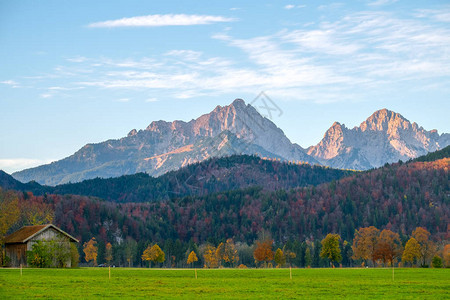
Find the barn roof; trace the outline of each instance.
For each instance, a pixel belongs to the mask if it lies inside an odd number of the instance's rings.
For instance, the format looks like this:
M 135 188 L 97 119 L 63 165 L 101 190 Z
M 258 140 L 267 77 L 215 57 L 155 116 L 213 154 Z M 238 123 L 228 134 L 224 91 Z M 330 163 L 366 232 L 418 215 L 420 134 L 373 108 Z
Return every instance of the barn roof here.
M 43 225 L 25 226 L 23 227 L 17 231 L 9 235 L 5 238 L 5 244 L 12 243 L 25 243 L 32 238 L 38 234 L 48 229 L 48 228 L 52 228 L 58 231 L 72 240 L 76 242 L 80 242 L 79 241 L 67 233 L 52 224 L 45 224 L 47 225 Z

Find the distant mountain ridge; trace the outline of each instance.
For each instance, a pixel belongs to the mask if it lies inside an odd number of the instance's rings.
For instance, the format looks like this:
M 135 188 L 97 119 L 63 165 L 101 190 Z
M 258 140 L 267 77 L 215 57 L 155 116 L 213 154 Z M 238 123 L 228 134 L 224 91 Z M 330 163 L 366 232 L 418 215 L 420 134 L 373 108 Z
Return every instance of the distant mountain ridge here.
M 227 106 L 218 106 L 210 113 L 188 122 L 180 121 L 167 122 L 163 121 L 154 121 L 144 130 L 132 129 L 126 137 L 116 140 L 110 140 L 96 144 L 88 144 L 71 156 L 56 162 L 14 173 L 13 177 L 22 182 L 34 180 L 42 184 L 53 185 L 79 181 L 99 177 L 106 178 L 141 172 L 145 172 L 153 176 L 158 176 L 172 170 L 212 157 L 220 157 L 235 154 L 256 154 L 265 157 L 307 162 L 317 164 L 317 160 L 306 154 L 305 150 L 298 145 L 290 142 L 281 129 L 268 119 L 260 115 L 255 108 L 240 99 L 236 99 L 233 103 Z
M 377 111 L 357 127 L 349 129 L 343 124 L 336 122 L 328 129 L 323 138 L 316 146 L 312 146 L 308 148 L 307 153 L 315 158 L 322 164 L 335 168 L 342 168 L 362 170 L 379 167 L 387 163 L 396 162 L 399 160 L 408 160 L 444 148 L 450 144 L 450 134 L 446 133 L 439 135 L 436 130 L 427 131 L 414 122 L 412 123 L 399 114 L 386 109 L 382 109 Z
M 7 189 L 12 189 L 25 192 L 29 191 L 36 195 L 53 194 L 69 194 L 98 197 L 111 202 L 149 202 L 179 198 L 186 196 L 202 196 L 214 193 L 252 187 L 259 187 L 266 191 L 271 191 L 315 185 L 336 180 L 354 174 L 354 172 L 304 164 L 298 164 L 262 159 L 256 156 L 240 155 L 234 155 L 225 157 L 215 157 L 183 167 L 178 170 L 168 172 L 156 178 L 144 173 L 140 173 L 105 179 L 98 178 L 86 180 L 76 183 L 58 185 L 54 187 L 42 186 L 35 182 L 23 184 L 0 170 L 0 187 Z

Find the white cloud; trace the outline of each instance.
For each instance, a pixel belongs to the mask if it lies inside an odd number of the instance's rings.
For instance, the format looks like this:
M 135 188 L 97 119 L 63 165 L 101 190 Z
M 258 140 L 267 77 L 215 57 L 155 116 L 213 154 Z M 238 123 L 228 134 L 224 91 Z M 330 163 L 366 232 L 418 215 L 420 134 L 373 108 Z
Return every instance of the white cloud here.
M 1 84 L 9 85 L 14 86 L 14 85 L 18 85 L 18 83 L 16 81 L 12 80 L 7 80 L 3 81 L 0 81 Z
M 222 16 L 202 15 L 171 14 L 162 15 L 156 14 L 158 15 L 152 15 L 132 17 L 93 23 L 89 24 L 88 27 L 98 28 L 123 27 L 148 27 L 171 26 L 179 26 L 202 25 L 224 22 L 231 22 L 236 21 L 236 19 Z
M 299 5 L 287 4 L 289 5 L 285 5 L 284 8 L 288 10 L 290 10 L 296 8 L 304 8 L 307 6 L 305 5 Z
M 80 56 L 75 56 L 77 57 L 67 58 L 67 61 L 71 62 L 78 63 L 84 62 L 88 60 L 86 57 Z
M 423 18 L 428 18 L 441 22 L 446 22 L 446 23 L 450 22 L 450 6 L 448 6 L 443 9 L 436 10 L 432 9 L 419 9 L 415 15 L 416 17 Z
M 156 102 L 159 100 L 156 98 L 149 98 L 144 101 L 150 103 L 152 102 Z
M 125 102 L 130 102 L 131 99 L 129 98 L 122 98 L 115 100 L 118 102 L 127 103 Z
M 399 0 L 378 0 L 374 1 L 369 1 L 368 5 L 371 6 L 379 6 L 392 4 L 398 1 Z
M 322 22 L 309 27 L 301 26 L 294 30 L 285 30 L 269 35 L 246 38 L 235 38 L 226 30 L 211 37 L 226 48 L 233 48 L 231 52 L 239 52 L 244 55 L 229 56 L 225 50 L 221 56 L 212 56 L 207 53 L 184 49 L 175 49 L 156 56 L 133 59 L 88 58 L 75 66 L 71 64 L 67 69 L 58 69 L 57 75 L 75 79 L 71 86 L 105 89 L 119 89 L 154 95 L 162 98 L 171 97 L 180 98 L 241 93 L 255 94 L 262 90 L 270 91 L 271 95 L 293 99 L 313 101 L 323 103 L 361 99 L 366 97 L 361 91 L 384 91 L 399 83 L 412 81 L 414 86 L 428 86 L 432 82 L 441 86 L 448 86 L 450 74 L 450 28 L 435 22 L 424 22 L 423 17 L 434 17 L 437 12 L 415 12 L 422 15 L 400 18 L 391 13 L 371 11 L 348 14 L 333 22 Z M 47 91 L 52 94 L 64 87 L 56 87 Z M 136 99 L 142 99 L 142 93 Z
M 0 159 L 0 169 L 10 174 L 14 172 L 29 168 L 35 167 L 41 165 L 49 163 L 55 160 L 46 159 L 48 160 L 37 159 L 19 158 L 14 158 L 12 159 Z
M 171 56 L 175 56 L 188 60 L 197 60 L 201 57 L 202 53 L 202 52 L 195 51 L 189 50 L 172 50 L 168 52 L 167 51 L 165 55 Z

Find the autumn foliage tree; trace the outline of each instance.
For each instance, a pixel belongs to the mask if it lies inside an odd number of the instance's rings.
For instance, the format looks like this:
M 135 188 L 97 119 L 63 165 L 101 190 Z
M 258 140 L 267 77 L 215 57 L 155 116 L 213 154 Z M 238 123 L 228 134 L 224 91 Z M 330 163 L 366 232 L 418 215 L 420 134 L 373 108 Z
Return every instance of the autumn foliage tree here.
M 86 262 L 94 261 L 92 262 L 94 263 L 92 264 L 97 265 L 97 259 L 98 251 L 97 242 L 94 237 L 90 239 L 91 240 L 83 244 L 83 251 L 85 254 L 85 258 Z
M 45 224 L 52 223 L 54 216 L 54 211 L 52 206 L 42 201 L 26 201 L 22 200 L 20 204 L 21 208 L 21 215 L 20 219 L 21 219 L 20 223 L 25 226 L 32 225 L 40 225 Z
M 165 261 L 165 254 L 157 244 L 156 244 L 152 246 L 149 245 L 144 251 L 142 256 L 142 260 L 147 261 L 149 261 L 149 267 L 151 267 L 151 262 L 157 263 L 161 263 Z
M 415 260 L 420 258 L 421 256 L 420 250 L 420 246 L 416 239 L 412 237 L 407 242 L 405 246 L 405 248 L 402 255 L 402 261 L 406 263 L 410 263 L 413 264 Z
M 220 243 L 216 250 L 217 258 L 220 266 L 223 263 L 233 266 L 234 266 L 238 263 L 239 259 L 238 251 L 237 251 L 232 239 L 228 239 L 225 243 Z
M 426 265 L 433 255 L 435 251 L 435 247 L 433 241 L 429 240 L 430 234 L 425 228 L 421 227 L 417 227 L 412 233 L 412 237 L 418 242 L 420 251 L 420 255 L 421 265 L 424 266 Z
M 266 239 L 268 240 L 258 241 L 256 243 L 256 247 L 253 254 L 256 261 L 259 262 L 264 262 L 265 267 L 267 267 L 267 264 L 274 259 L 274 253 L 272 250 L 273 240 L 272 240 Z
M 320 257 L 324 258 L 328 258 L 333 266 L 334 268 L 333 262 L 340 262 L 342 259 L 341 251 L 339 245 L 340 235 L 336 234 L 329 234 L 321 241 L 322 247 L 322 249 L 320 253 Z
M 277 264 L 277 268 L 281 268 L 286 262 L 286 257 L 283 252 L 279 247 L 275 252 L 274 259 L 275 263 Z
M 187 264 L 192 264 L 193 267 L 194 262 L 197 262 L 198 260 L 198 258 L 195 252 L 193 251 L 191 251 L 189 255 L 187 260 Z
M 217 254 L 217 248 L 210 244 L 206 244 L 202 249 L 204 265 L 205 268 L 217 268 L 219 265 L 219 260 Z
M 450 244 L 448 244 L 444 246 L 443 253 L 443 260 L 446 267 L 450 267 Z
M 3 245 L 5 236 L 11 227 L 18 219 L 20 215 L 19 205 L 17 196 L 12 192 L 3 191 L 0 187 L 0 249 Z
M 356 260 L 361 259 L 365 261 L 370 259 L 375 267 L 375 259 L 374 254 L 378 239 L 379 234 L 379 230 L 373 226 L 369 227 L 361 228 L 355 231 L 355 234 L 352 248 L 353 252 L 353 256 L 352 258 Z
M 380 234 L 377 241 L 373 255 L 375 260 L 380 260 L 384 263 L 385 267 L 388 261 L 393 266 L 394 259 L 400 256 L 402 252 L 402 246 L 400 238 L 398 234 L 391 231 L 392 230 L 384 229 Z

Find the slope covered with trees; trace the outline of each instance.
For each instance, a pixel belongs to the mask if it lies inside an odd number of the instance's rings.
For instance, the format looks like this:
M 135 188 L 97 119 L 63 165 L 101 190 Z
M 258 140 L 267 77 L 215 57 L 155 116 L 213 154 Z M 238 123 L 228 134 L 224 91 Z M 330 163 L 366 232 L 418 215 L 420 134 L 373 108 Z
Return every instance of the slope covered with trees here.
M 273 238 L 275 245 L 289 244 L 293 246 L 299 240 L 316 246 L 310 248 L 310 258 L 319 257 L 320 240 L 330 233 L 339 234 L 343 241 L 348 241 L 347 246 L 343 246 L 343 252 L 349 251 L 356 229 L 373 226 L 381 230 L 386 229 L 398 233 L 404 247 L 410 233 L 418 227 L 422 227 L 429 231 L 433 241 L 443 241 L 447 239 L 450 210 L 449 173 L 450 157 L 434 161 L 415 161 L 393 164 L 377 169 L 352 175 L 345 178 L 316 186 L 302 187 L 286 190 L 268 191 L 260 187 L 252 187 L 210 194 L 203 196 L 189 196 L 145 203 L 115 203 L 91 197 L 67 195 L 52 195 L 36 196 L 31 193 L 15 192 L 20 208 L 27 206 L 46 210 L 50 207 L 53 214 L 53 223 L 85 243 L 95 236 L 99 244 L 99 257 L 104 256 L 107 243 L 111 243 L 117 259 L 123 263 L 127 252 L 142 253 L 150 242 L 161 244 L 168 257 L 176 256 L 175 265 L 185 259 L 185 252 L 207 242 L 217 245 L 231 238 L 237 243 L 251 245 L 258 239 L 261 232 L 265 232 Z M 39 220 L 48 215 L 39 210 L 26 220 Z M 1 199 L 12 199 L 11 192 Z M 135 255 L 133 261 L 140 262 Z M 343 261 L 350 255 L 344 254 Z
M 159 177 L 152 177 L 144 173 L 140 173 L 133 175 L 127 175 L 115 178 L 103 179 L 97 178 L 77 183 L 60 185 L 55 187 L 41 186 L 34 182 L 23 184 L 18 181 L 14 184 L 9 182 L 16 181 L 11 177 L 3 182 L 9 184 L 5 187 L 25 191 L 31 191 L 39 196 L 45 193 L 60 194 L 73 194 L 98 197 L 113 202 L 149 202 L 187 196 L 201 196 L 213 193 L 255 186 L 261 186 L 266 191 L 292 188 L 302 186 L 316 185 L 345 177 L 353 173 L 352 171 L 332 169 L 324 167 L 304 164 L 282 162 L 275 160 L 262 159 L 256 156 L 240 155 L 233 155 L 228 157 L 212 158 L 202 162 L 189 165 L 176 171 L 172 171 Z

